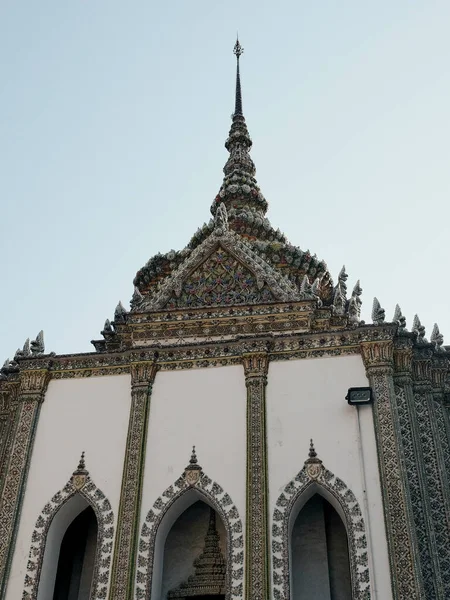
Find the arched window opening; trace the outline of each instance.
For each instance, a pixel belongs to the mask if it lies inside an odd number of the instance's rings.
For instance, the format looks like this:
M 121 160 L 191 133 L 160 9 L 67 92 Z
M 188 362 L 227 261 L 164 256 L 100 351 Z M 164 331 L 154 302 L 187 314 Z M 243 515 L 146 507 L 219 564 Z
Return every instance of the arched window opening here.
M 88 506 L 72 521 L 65 533 L 61 543 L 56 573 L 53 600 L 89 600 L 93 577 L 96 554 L 98 529 L 96 516 L 92 508 Z
M 203 501 L 196 501 L 187 508 L 173 524 L 167 536 L 164 547 L 161 598 L 165 600 L 224 600 L 225 596 L 227 541 L 226 531 L 223 522 L 214 510 Z
M 315 494 L 308 500 L 300 511 L 292 527 L 291 540 L 291 568 L 292 600 L 352 600 L 350 567 L 347 532 L 339 515 L 330 503 L 319 494 Z

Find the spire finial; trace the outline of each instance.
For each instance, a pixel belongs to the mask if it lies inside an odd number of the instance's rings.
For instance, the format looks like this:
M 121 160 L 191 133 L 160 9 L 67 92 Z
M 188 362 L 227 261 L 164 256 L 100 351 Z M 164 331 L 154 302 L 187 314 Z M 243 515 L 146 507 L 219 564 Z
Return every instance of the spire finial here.
M 83 451 L 81 455 L 79 463 L 77 469 L 79 471 L 81 471 L 85 469 L 85 452 Z
M 191 465 L 197 464 L 198 462 L 196 454 L 195 445 L 194 445 L 192 449 L 191 457 L 189 462 L 190 462 Z
M 244 50 L 239 41 L 238 36 L 233 51 L 235 55 L 237 60 L 236 83 L 235 103 L 235 107 L 234 116 L 238 115 L 243 116 L 242 105 L 242 98 L 240 77 L 239 60 L 240 56 L 243 54 Z
M 317 457 L 317 453 L 316 453 L 313 441 L 313 439 L 310 439 L 310 445 L 309 454 L 309 458 L 312 459 Z

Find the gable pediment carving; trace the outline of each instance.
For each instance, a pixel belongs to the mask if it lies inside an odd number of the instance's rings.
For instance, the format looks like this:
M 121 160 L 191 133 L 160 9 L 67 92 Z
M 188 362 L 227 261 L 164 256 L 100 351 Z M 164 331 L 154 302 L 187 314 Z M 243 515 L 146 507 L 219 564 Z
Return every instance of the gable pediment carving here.
M 143 299 L 136 309 L 137 311 L 253 304 L 263 304 L 275 302 L 297 301 L 305 299 L 305 295 L 282 274 L 257 254 L 246 241 L 229 228 L 225 217 L 216 219 L 216 226 L 209 236 L 201 243 L 171 275 L 161 282 L 153 295 Z

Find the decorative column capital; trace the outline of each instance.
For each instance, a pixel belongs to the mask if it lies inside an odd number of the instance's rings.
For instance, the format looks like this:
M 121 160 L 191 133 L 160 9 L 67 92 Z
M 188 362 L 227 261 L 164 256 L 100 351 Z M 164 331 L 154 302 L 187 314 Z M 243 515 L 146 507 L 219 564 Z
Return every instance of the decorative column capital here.
M 248 386 L 252 380 L 263 377 L 265 384 L 267 376 L 269 364 L 269 358 L 267 352 L 256 352 L 254 353 L 246 353 L 242 355 L 246 384 Z
M 439 395 L 444 393 L 447 374 L 449 370 L 449 362 L 447 356 L 434 355 L 432 359 L 431 370 L 431 380 L 434 393 Z
M 392 374 L 394 365 L 393 357 L 394 351 L 394 345 L 392 340 L 385 340 L 381 341 L 361 342 L 360 347 L 361 353 L 366 370 L 368 374 L 375 373 L 383 373 Z
M 156 360 L 152 361 L 148 361 L 135 363 L 131 363 L 130 367 L 131 377 L 131 383 L 132 389 L 144 388 L 148 386 L 153 384 L 156 374 L 159 369 L 159 365 L 157 364 Z
M 414 385 L 416 389 L 426 392 L 427 391 L 431 391 L 431 384 L 432 376 L 431 371 L 433 351 L 432 347 L 431 346 L 419 347 L 414 347 L 413 370 Z
M 34 401 L 43 402 L 49 381 L 50 381 L 50 372 L 46 369 L 39 370 L 25 370 L 20 372 L 20 387 L 19 389 L 20 401 Z
M 413 343 L 413 339 L 406 337 L 398 337 L 394 339 L 394 349 L 393 353 L 394 365 L 394 376 L 397 384 L 411 384 L 412 380 Z

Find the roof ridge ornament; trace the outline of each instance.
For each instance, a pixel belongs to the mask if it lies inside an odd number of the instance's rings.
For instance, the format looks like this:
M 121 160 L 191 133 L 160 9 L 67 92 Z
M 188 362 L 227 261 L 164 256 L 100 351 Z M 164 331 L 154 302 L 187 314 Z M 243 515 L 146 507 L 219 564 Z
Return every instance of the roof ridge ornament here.
M 385 321 L 385 310 L 381 307 L 380 303 L 376 297 L 375 297 L 373 302 L 372 315 L 372 320 L 375 325 L 380 325 L 384 323 Z
M 435 350 L 440 352 L 443 351 L 442 345 L 443 345 L 444 340 L 443 336 L 440 332 L 437 323 L 435 323 L 430 337 L 430 342 L 435 345 Z
M 425 337 L 425 332 L 426 334 L 425 328 L 421 323 L 421 322 L 417 314 L 414 317 L 412 327 L 412 332 L 416 333 L 417 335 L 417 343 L 420 344 L 427 344 L 428 342 L 426 338 Z
M 227 210 L 225 204 L 221 202 L 218 208 L 214 218 L 214 233 L 217 235 L 223 235 L 229 229 L 228 220 L 228 215 Z
M 400 307 L 398 303 L 396 305 L 393 318 L 393 322 L 397 324 L 398 324 L 399 330 L 400 331 L 404 331 L 406 328 L 406 319 L 403 315 Z
M 30 346 L 32 356 L 33 355 L 39 355 L 44 354 L 45 350 L 44 337 L 44 333 L 42 329 L 38 334 L 35 340 L 31 341 Z
M 125 322 L 126 318 L 127 312 L 121 301 L 120 300 L 118 304 L 116 307 L 114 315 L 114 322 Z

